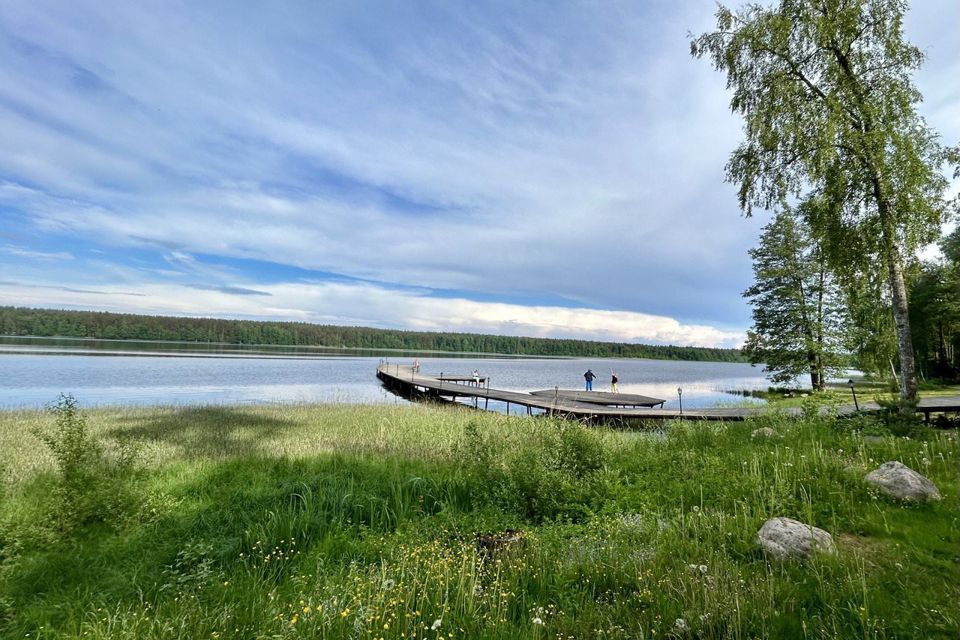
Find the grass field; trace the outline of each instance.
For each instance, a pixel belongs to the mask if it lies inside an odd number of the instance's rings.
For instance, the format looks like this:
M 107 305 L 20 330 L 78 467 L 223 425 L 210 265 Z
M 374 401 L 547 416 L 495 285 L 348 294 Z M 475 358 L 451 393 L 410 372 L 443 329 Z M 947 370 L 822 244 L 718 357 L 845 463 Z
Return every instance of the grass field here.
M 671 423 L 662 431 L 626 431 L 442 407 L 270 406 L 94 410 L 59 423 L 48 412 L 0 412 L 0 636 L 15 638 L 875 638 L 956 638 L 960 629 L 960 552 L 958 492 L 960 449 L 956 432 L 913 429 L 908 437 L 888 435 L 870 421 L 792 420 L 773 415 L 738 424 Z M 773 516 L 789 516 L 831 531 L 839 553 L 802 562 L 767 563 L 754 539 L 761 523 Z M 899 460 L 933 479 L 945 498 L 939 503 L 907 507 L 884 497 L 861 481 L 865 473 L 886 460 Z M 751 431 L 761 426 L 775 427 L 782 439 L 752 440 Z

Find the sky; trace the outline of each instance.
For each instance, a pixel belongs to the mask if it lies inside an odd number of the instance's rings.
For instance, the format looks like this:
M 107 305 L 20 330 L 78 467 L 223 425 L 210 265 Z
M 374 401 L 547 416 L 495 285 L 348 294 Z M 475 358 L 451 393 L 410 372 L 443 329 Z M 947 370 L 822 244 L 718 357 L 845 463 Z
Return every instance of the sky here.
M 704 0 L 629 2 L 111 2 L 7 0 L 0 5 L 0 304 L 155 314 L 255 319 L 701 346 L 738 346 L 751 320 L 742 292 L 751 284 L 750 249 L 769 215 L 744 218 L 722 167 L 741 138 L 741 122 L 730 113 L 724 75 L 689 55 L 689 34 L 710 30 L 716 5 Z M 929 57 L 914 79 L 925 99 L 919 110 L 948 145 L 960 142 L 960 4 L 953 0 L 922 0 L 908 12 L 904 31 Z

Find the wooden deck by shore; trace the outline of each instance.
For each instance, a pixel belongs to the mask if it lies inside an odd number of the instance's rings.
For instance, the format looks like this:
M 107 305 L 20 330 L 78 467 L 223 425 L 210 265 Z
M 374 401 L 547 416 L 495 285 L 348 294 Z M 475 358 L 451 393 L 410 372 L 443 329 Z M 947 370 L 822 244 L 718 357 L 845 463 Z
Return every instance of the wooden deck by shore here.
M 490 388 L 485 377 L 481 385 L 473 384 L 472 376 L 435 376 L 424 374 L 407 365 L 380 363 L 375 374 L 388 389 L 402 396 L 412 398 L 431 398 L 455 401 L 459 398 L 472 399 L 475 407 L 488 409 L 491 401 L 505 403 L 509 413 L 511 405 L 524 407 L 528 415 L 545 414 L 579 419 L 602 420 L 672 420 L 680 418 L 695 420 L 740 421 L 762 414 L 769 409 L 762 406 L 679 410 L 662 408 L 665 400 L 636 394 L 628 394 L 555 389 L 530 392 L 509 391 Z M 960 396 L 922 399 L 916 409 L 928 419 L 931 413 L 960 412 Z M 881 408 L 876 402 L 860 403 L 860 412 L 877 411 Z M 845 405 L 838 410 L 841 415 L 855 413 L 854 405 Z M 783 410 L 786 414 L 800 415 L 800 408 L 788 408 Z

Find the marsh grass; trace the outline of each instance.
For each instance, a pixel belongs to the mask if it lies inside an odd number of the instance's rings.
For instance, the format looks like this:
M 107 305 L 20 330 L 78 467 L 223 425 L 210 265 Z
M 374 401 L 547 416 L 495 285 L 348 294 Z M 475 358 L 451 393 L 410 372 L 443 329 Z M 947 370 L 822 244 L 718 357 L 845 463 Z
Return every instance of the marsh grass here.
M 958 444 L 954 433 L 920 431 L 912 437 L 863 438 L 864 423 L 812 418 L 793 420 L 772 414 L 744 424 L 675 422 L 658 435 L 428 406 L 369 407 L 307 406 L 115 409 L 86 412 L 86 426 L 107 452 L 128 441 L 138 447 L 141 470 L 131 482 L 138 506 L 110 528 L 96 521 L 66 532 L 49 526 L 57 462 L 33 431 L 52 428 L 52 416 L 37 412 L 0 412 L 0 466 L 6 479 L 0 497 L 0 632 L 11 637 L 173 638 L 325 637 L 330 638 L 785 638 L 956 637 L 959 628 Z M 754 540 L 762 521 L 783 514 L 832 531 L 839 553 L 801 563 L 767 564 Z M 943 502 L 920 506 L 898 505 L 866 487 L 862 475 L 886 460 L 899 460 L 930 477 L 944 494 Z M 509 529 L 523 532 L 516 540 L 481 550 L 477 538 Z M 773 427 L 783 438 L 758 441 L 749 436 L 759 426 Z

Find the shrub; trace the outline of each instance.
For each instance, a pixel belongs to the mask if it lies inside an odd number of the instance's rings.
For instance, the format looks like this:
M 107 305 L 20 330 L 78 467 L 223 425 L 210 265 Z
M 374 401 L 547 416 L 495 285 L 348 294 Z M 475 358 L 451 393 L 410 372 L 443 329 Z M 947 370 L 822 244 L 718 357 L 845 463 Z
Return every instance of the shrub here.
M 53 455 L 57 469 L 57 479 L 51 504 L 53 517 L 62 530 L 66 531 L 95 522 L 113 523 L 124 515 L 133 504 L 130 481 L 135 471 L 136 451 L 128 445 L 122 445 L 110 454 L 89 432 L 85 418 L 80 411 L 76 400 L 71 395 L 61 395 L 50 410 L 55 415 L 56 423 L 52 432 L 39 431 L 36 435 L 43 441 Z
M 598 436 L 579 424 L 566 422 L 551 422 L 546 425 L 538 425 L 533 437 L 520 446 L 505 446 L 483 435 L 473 422 L 466 429 L 466 443 L 461 452 L 471 480 L 473 497 L 480 502 L 486 502 L 536 521 L 555 519 L 582 521 L 594 511 L 607 494 L 607 480 L 603 472 L 607 459 L 607 454 Z

